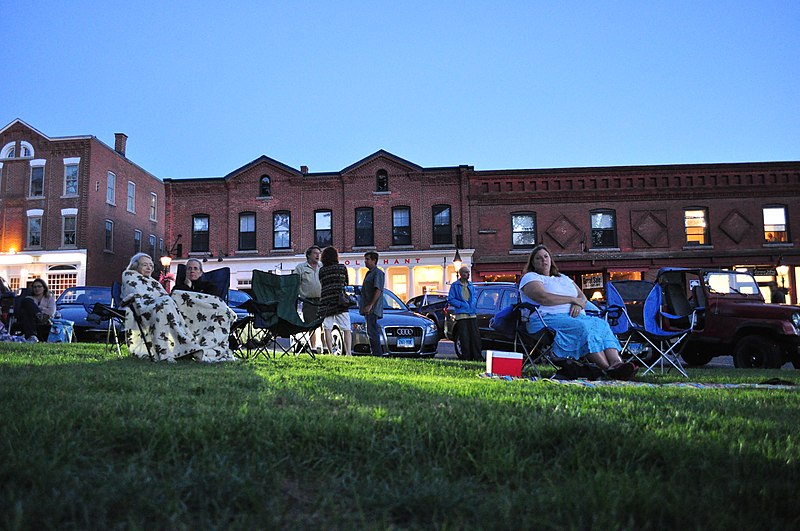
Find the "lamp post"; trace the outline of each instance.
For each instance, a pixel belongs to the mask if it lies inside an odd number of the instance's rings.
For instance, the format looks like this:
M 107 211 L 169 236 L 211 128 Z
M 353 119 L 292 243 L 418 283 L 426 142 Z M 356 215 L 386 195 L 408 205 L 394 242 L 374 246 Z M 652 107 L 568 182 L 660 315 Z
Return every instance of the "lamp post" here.
M 781 280 L 781 287 L 784 288 L 786 287 L 786 277 L 789 272 L 790 266 L 780 263 L 776 268 L 776 272 Z
M 160 258 L 160 262 L 162 266 L 162 268 L 159 279 L 159 283 L 164 287 L 165 291 L 170 292 L 170 288 L 169 284 L 172 280 L 172 276 L 169 271 L 172 259 L 170 255 L 165 255 Z
M 454 257 L 453 262 L 453 266 L 456 273 L 457 275 L 462 265 L 462 261 L 458 248 L 456 248 L 455 256 Z

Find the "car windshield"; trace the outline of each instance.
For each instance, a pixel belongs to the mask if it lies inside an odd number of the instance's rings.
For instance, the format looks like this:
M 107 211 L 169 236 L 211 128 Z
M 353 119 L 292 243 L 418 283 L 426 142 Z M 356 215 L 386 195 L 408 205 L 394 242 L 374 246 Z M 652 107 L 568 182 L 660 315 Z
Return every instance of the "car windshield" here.
M 710 272 L 706 274 L 705 280 L 707 285 L 712 293 L 721 294 L 735 294 L 754 295 L 760 293 L 757 283 L 751 275 L 747 273 L 733 272 L 726 272 Z
M 92 305 L 98 302 L 106 304 L 111 304 L 111 292 L 110 288 L 95 287 L 75 287 L 64 290 L 57 300 L 57 305 L 77 304 L 82 305 Z
M 409 310 L 406 306 L 394 293 L 387 289 L 383 291 L 384 309 L 387 310 Z M 360 299 L 361 290 L 361 286 L 347 286 L 346 291 L 355 295 L 356 299 Z
M 235 306 L 246 302 L 252 298 L 245 292 L 238 290 L 229 290 L 228 300 L 229 304 Z

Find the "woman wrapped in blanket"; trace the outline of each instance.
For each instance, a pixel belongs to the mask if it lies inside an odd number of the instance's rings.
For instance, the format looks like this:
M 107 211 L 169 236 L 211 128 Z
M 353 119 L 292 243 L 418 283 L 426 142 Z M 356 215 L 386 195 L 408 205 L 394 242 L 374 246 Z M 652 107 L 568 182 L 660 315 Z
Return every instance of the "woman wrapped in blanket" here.
M 188 291 L 177 291 L 171 297 L 157 281 L 151 277 L 154 267 L 152 259 L 146 253 L 138 253 L 132 257 L 127 268 L 123 273 L 121 290 L 123 305 L 130 305 L 135 312 L 128 311 L 125 324 L 127 341 L 130 352 L 140 358 L 149 358 L 148 344 L 155 360 L 173 362 L 178 359 L 190 356 L 197 361 L 206 362 L 231 361 L 236 359 L 229 349 L 228 337 L 235 315 L 222 300 L 215 296 Z
M 636 368 L 632 363 L 623 363 L 619 354 L 621 345 L 605 320 L 595 317 L 586 315 L 584 309 L 587 303 L 587 298 L 572 280 L 559 272 L 548 249 L 543 245 L 538 245 L 532 250 L 519 286 L 521 300 L 539 305 L 539 311 L 547 327 L 556 331 L 553 349 L 557 357 L 578 359 L 585 358 L 599 367 L 612 379 L 628 380 L 635 374 Z M 535 333 L 543 328 L 541 320 L 532 318 L 528 323 L 528 332 Z

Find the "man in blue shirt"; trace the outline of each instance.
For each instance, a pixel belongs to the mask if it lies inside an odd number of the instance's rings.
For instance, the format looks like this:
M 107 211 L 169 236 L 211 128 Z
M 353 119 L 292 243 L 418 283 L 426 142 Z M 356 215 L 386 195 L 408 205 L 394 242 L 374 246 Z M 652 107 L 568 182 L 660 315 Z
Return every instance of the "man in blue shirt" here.
M 363 281 L 359 306 L 359 313 L 365 316 L 371 351 L 373 355 L 384 355 L 381 346 L 381 330 L 377 321 L 382 318 L 384 305 L 383 296 L 385 281 L 384 272 L 377 267 L 378 253 L 371 251 L 364 254 L 366 268 L 369 270 Z
M 448 296 L 448 302 L 454 313 L 456 321 L 455 340 L 460 348 L 461 359 L 481 361 L 482 357 L 481 353 L 482 347 L 477 322 L 476 304 L 477 304 L 475 288 L 470 279 L 470 269 L 464 266 L 459 269 L 459 280 L 451 284 Z

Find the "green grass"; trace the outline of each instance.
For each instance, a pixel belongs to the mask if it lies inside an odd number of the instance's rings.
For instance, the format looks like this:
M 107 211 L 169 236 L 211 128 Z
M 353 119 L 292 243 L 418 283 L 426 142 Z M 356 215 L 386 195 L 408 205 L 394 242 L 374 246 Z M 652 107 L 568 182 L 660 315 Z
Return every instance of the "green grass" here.
M 213 366 L 192 363 L 156 364 L 105 354 L 101 345 L 0 345 L 0 526 L 4 529 L 383 529 L 387 528 L 482 529 L 787 529 L 800 527 L 798 415 L 800 392 L 792 390 L 649 388 L 577 388 L 549 383 L 479 379 L 482 364 L 453 361 L 329 357 L 292 357 Z M 693 382 L 758 382 L 774 377 L 797 380 L 793 371 L 690 370 Z M 676 376 L 657 376 L 647 381 L 677 381 Z

